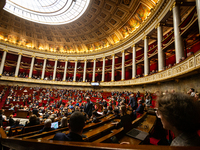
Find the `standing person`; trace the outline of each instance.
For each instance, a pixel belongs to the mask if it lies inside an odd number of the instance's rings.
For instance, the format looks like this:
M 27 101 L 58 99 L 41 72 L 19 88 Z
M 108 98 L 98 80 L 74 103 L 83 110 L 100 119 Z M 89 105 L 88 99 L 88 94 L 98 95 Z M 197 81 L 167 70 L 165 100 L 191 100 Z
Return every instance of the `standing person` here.
M 93 103 L 91 102 L 89 97 L 86 97 L 87 102 L 84 109 L 84 113 L 85 111 L 89 117 L 89 119 L 92 115 Z
M 197 129 L 198 131 L 200 127 L 200 122 L 199 117 L 200 119 L 200 114 L 199 103 L 196 101 L 190 96 L 180 93 L 169 93 L 169 94 L 162 96 L 158 97 L 157 102 L 157 109 L 156 113 L 158 118 L 160 118 L 164 129 L 171 130 L 174 134 L 176 138 L 172 141 L 171 146 L 200 146 L 200 138 L 197 133 Z
M 130 105 L 133 111 L 134 110 L 138 107 L 138 105 L 136 99 L 134 98 L 134 94 L 131 94 L 130 97 L 129 104 L 127 105 Z

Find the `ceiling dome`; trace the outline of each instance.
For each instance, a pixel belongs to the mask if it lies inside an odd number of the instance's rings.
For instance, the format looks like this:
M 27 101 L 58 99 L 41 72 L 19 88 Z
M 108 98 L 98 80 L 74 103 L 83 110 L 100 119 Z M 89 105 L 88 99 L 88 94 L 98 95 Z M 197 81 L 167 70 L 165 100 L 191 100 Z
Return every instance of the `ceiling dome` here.
M 40 0 L 34 0 L 30 1 L 24 0 L 7 0 L 6 6 L 0 15 L 0 39 L 13 44 L 27 47 L 35 51 L 39 51 L 45 53 L 52 53 L 60 55 L 75 56 L 82 54 L 86 55 L 90 54 L 93 55 L 97 53 L 103 53 L 120 45 L 123 44 L 136 34 L 143 26 L 147 25 L 147 23 L 152 17 L 158 8 L 165 3 L 161 0 L 89 0 L 48 0 L 44 1 Z M 82 15 L 77 19 L 69 23 L 65 20 L 61 19 L 64 14 L 63 12 L 67 12 L 73 8 L 79 10 L 80 7 Z M 36 15 L 39 20 L 34 22 L 26 20 L 26 17 L 31 15 Z M 57 24 L 62 22 L 64 24 L 57 25 L 53 25 L 57 23 L 51 20 L 53 18 L 58 21 Z M 17 15 L 16 14 L 23 11 L 25 16 Z M 45 20 L 47 24 L 41 24 Z M 31 17 L 28 19 L 31 20 Z M 51 19 L 44 19 L 49 18 Z
M 15 15 L 25 19 L 28 20 L 39 23 L 46 24 L 54 25 L 65 24 L 72 22 L 77 19 L 84 13 L 87 8 L 89 4 L 90 0 L 40 0 L 33 0 L 29 1 L 25 0 L 7 0 L 6 4 L 4 8 L 7 11 Z

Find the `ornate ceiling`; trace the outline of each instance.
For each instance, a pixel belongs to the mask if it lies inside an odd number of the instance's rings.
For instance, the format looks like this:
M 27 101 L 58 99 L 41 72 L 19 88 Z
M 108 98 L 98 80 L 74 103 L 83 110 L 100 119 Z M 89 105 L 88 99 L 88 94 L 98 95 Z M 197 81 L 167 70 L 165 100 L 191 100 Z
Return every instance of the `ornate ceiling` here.
M 104 49 L 117 44 L 121 42 L 140 26 L 145 20 L 151 12 L 151 9 L 154 9 L 158 3 L 159 0 L 91 0 L 89 5 L 85 13 L 78 19 L 74 22 L 62 25 L 46 25 L 33 22 L 23 19 L 11 14 L 6 11 L 1 11 L 0 20 L 0 39 L 14 44 L 29 47 L 37 50 L 54 52 L 64 54 L 84 54 L 92 52 L 98 52 Z

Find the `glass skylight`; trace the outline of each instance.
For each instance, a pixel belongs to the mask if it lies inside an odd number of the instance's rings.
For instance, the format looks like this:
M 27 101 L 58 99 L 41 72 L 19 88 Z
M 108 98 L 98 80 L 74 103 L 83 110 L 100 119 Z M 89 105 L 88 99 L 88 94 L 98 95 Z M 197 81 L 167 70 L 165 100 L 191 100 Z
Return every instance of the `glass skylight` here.
M 77 19 L 84 13 L 87 8 L 89 4 L 90 0 L 6 0 L 6 4 L 3 9 L 15 15 L 25 19 L 28 20 L 39 23 L 46 24 L 55 25 L 64 24 L 72 22 Z

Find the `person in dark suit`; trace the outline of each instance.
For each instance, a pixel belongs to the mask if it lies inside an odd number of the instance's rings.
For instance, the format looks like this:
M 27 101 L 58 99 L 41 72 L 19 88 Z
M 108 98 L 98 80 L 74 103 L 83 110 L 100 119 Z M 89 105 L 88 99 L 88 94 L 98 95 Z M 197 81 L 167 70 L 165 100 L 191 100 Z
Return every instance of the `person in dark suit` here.
M 89 117 L 89 119 L 92 115 L 93 103 L 91 102 L 89 97 L 86 98 L 87 102 L 85 106 L 84 112 L 86 112 Z
M 51 127 L 52 120 L 50 119 L 46 119 L 48 120 L 45 120 L 44 124 L 44 128 L 40 130 L 39 131 L 38 133 L 46 132 L 51 131 L 56 129 L 52 128 Z
M 133 94 L 130 95 L 130 100 L 128 105 L 130 105 L 132 109 L 132 110 L 136 110 L 136 109 L 138 106 L 136 99 L 135 99 Z
M 83 141 L 82 136 L 83 128 L 85 125 L 85 119 L 84 115 L 80 112 L 79 111 L 75 111 L 71 116 L 69 122 L 69 129 L 70 133 L 66 135 L 65 133 L 61 133 L 61 132 L 55 134 L 54 138 L 51 140 L 66 141 L 81 141 L 79 142 Z

